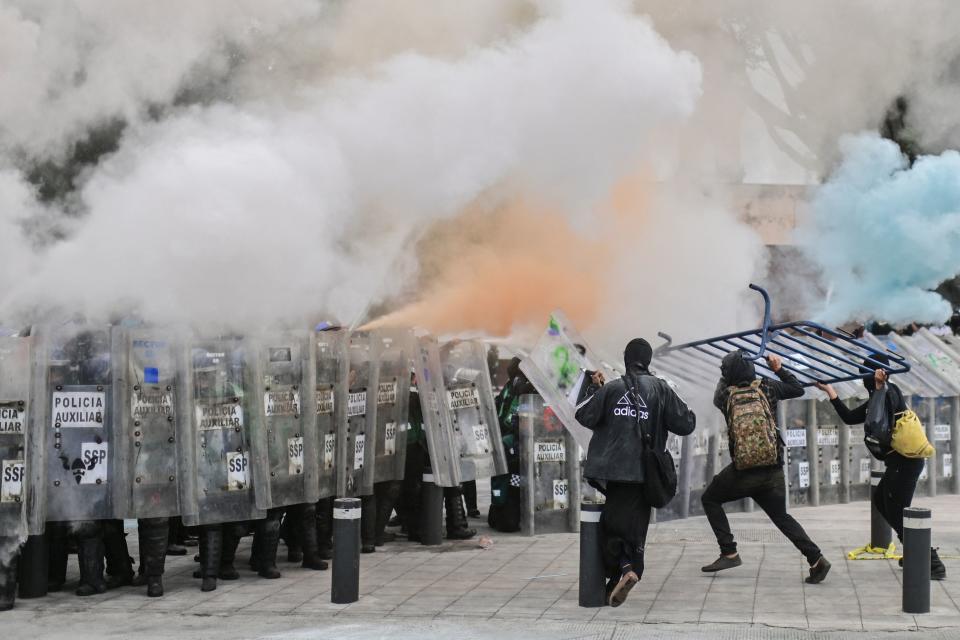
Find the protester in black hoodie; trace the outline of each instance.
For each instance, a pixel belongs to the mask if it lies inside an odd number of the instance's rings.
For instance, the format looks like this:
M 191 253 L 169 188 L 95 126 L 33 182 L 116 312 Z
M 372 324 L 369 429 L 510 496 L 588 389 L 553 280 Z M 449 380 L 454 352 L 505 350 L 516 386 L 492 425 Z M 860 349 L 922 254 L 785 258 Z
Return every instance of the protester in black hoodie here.
M 917 483 L 924 467 L 924 460 L 904 457 L 895 451 L 890 450 L 876 453 L 882 455 L 886 470 L 873 496 L 873 502 L 878 511 L 894 530 L 901 541 L 903 534 L 903 509 L 910 506 Z M 908 409 L 902 391 L 893 383 L 888 381 L 886 372 L 881 368 L 863 377 L 863 383 L 871 398 L 877 390 L 886 387 L 885 404 L 888 423 L 894 426 L 898 415 Z M 841 420 L 848 425 L 862 424 L 866 420 L 868 401 L 853 409 L 846 406 L 839 398 L 832 386 L 817 383 L 817 387 L 826 393 Z M 946 578 L 946 571 L 936 549 L 931 549 L 931 579 L 942 580 Z M 883 354 L 872 355 L 873 362 L 865 359 L 864 367 L 869 370 L 878 364 L 889 365 L 889 358 Z
M 581 396 L 587 398 L 578 404 L 576 419 L 584 426 L 593 431 L 584 471 L 585 477 L 607 497 L 601 520 L 610 606 L 620 606 L 642 575 L 644 566 L 644 547 L 652 509 L 644 496 L 644 469 L 641 463 L 643 431 L 652 432 L 655 446 L 661 451 L 665 450 L 668 431 L 682 436 L 691 433 L 695 427 L 695 415 L 666 381 L 652 374 L 649 369 L 653 351 L 646 340 L 634 339 L 627 345 L 624 355 L 626 370 L 624 377 L 604 384 L 600 374 L 595 374 Z
M 722 504 L 750 497 L 756 502 L 778 528 L 806 558 L 810 566 L 810 574 L 805 581 L 818 584 L 825 578 L 830 568 L 830 564 L 797 521 L 786 510 L 786 492 L 783 468 L 783 443 L 777 427 L 777 461 L 774 465 L 738 470 L 733 462 L 715 476 L 701 498 L 703 507 L 720 546 L 720 556 L 712 564 L 702 567 L 703 572 L 714 572 L 742 565 L 742 562 Z M 714 405 L 723 412 L 728 425 L 731 418 L 728 403 L 731 391 L 738 387 L 749 387 L 756 379 L 755 365 L 738 350 L 725 355 L 721 364 L 721 376 L 714 395 Z M 778 400 L 802 397 L 804 389 L 795 376 L 783 368 L 780 358 L 771 354 L 767 358 L 770 369 L 779 377 L 779 381 L 764 378 L 759 384 L 759 391 L 769 405 L 770 414 L 775 417 Z M 735 457 L 735 439 L 729 438 L 731 457 Z

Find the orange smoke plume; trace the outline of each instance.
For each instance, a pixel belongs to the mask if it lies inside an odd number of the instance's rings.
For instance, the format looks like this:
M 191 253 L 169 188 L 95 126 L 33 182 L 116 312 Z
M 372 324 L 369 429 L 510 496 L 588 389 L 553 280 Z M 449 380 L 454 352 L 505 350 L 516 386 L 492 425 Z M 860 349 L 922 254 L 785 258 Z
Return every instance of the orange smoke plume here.
M 417 326 L 438 334 L 477 331 L 490 336 L 507 336 L 522 327 L 539 327 L 553 309 L 562 309 L 578 327 L 589 328 L 596 320 L 607 294 L 605 272 L 612 251 L 631 250 L 624 233 L 637 224 L 637 206 L 645 201 L 646 183 L 630 182 L 618 186 L 611 195 L 609 205 L 596 212 L 586 230 L 576 230 L 565 216 L 521 201 L 492 212 L 474 207 L 452 220 L 437 224 L 418 246 L 422 292 L 418 301 L 368 323 L 367 328 L 383 326 Z

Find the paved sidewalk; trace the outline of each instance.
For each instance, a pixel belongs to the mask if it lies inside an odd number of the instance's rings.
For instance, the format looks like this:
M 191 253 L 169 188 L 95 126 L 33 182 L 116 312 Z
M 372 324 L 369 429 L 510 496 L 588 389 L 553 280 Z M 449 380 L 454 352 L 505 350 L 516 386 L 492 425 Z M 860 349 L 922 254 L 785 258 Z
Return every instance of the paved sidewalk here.
M 730 516 L 745 565 L 713 576 L 698 570 L 718 554 L 705 518 L 654 524 L 649 538 L 647 571 L 622 608 L 583 609 L 577 606 L 578 539 L 572 534 L 527 537 L 491 533 L 495 546 L 483 551 L 472 541 L 431 548 L 404 542 L 389 544 L 376 554 L 361 556 L 361 601 L 350 605 L 330 604 L 330 572 L 314 572 L 281 562 L 282 580 L 263 580 L 245 569 L 250 539 L 245 540 L 238 555 L 241 580 L 221 583 L 215 592 L 203 593 L 191 575 L 195 565 L 191 556 L 168 559 L 165 598 L 148 600 L 141 589 L 126 588 L 89 598 L 77 598 L 70 591 L 18 602 L 15 611 L 0 614 L 3 638 L 167 637 L 190 638 L 266 638 L 471 637 L 484 638 L 595 637 L 599 638 L 656 637 L 809 637 L 813 631 L 845 631 L 815 637 L 848 637 L 850 632 L 906 632 L 932 628 L 924 637 L 958 637 L 960 626 L 960 495 L 917 500 L 934 511 L 934 543 L 946 557 L 949 580 L 932 584 L 932 613 L 920 616 L 900 614 L 901 571 L 893 561 L 847 561 L 844 552 L 867 543 L 869 517 L 867 502 L 792 510 L 834 565 L 826 583 L 807 586 L 805 561 L 759 512 Z

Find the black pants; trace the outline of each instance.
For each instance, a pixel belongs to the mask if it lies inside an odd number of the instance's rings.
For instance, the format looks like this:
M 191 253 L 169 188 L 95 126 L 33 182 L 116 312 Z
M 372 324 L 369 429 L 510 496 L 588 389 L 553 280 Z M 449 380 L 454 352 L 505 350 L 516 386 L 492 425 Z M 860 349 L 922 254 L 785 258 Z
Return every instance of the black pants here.
M 620 572 L 632 570 L 641 578 L 644 567 L 644 549 L 651 516 L 651 507 L 646 501 L 641 483 L 608 482 L 606 488 L 606 502 L 602 513 L 601 522 L 605 568 L 608 578 L 615 578 Z
M 802 527 L 786 510 L 784 473 L 781 466 L 738 471 L 731 463 L 716 476 L 705 491 L 701 499 L 704 511 L 716 536 L 722 554 L 736 554 L 737 546 L 722 504 L 750 497 L 756 502 L 776 526 L 806 558 L 810 565 L 815 564 L 822 555 L 820 549 L 811 540 Z
M 924 467 L 924 460 L 906 458 L 895 452 L 891 452 L 885 460 L 886 469 L 874 495 L 873 502 L 878 511 L 894 530 L 902 543 L 903 527 L 903 509 L 910 506 L 917 483 Z

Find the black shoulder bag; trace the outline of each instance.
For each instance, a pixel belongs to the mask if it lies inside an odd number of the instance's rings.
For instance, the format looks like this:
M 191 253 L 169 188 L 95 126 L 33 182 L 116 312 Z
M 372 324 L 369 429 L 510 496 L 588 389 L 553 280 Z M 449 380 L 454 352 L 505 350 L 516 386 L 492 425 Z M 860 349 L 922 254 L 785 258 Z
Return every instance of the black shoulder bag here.
M 647 503 L 656 508 L 661 508 L 665 506 L 673 499 L 677 492 L 678 482 L 676 470 L 673 458 L 666 450 L 660 450 L 656 445 L 656 440 L 652 429 L 644 430 L 640 421 L 638 412 L 638 426 L 640 426 L 643 443 L 641 458 L 644 474 L 644 492 Z M 634 406 L 635 389 L 629 374 L 625 374 L 624 380 L 628 390 L 628 400 Z

